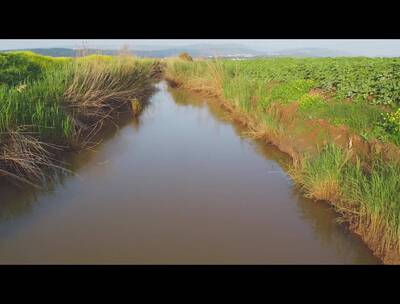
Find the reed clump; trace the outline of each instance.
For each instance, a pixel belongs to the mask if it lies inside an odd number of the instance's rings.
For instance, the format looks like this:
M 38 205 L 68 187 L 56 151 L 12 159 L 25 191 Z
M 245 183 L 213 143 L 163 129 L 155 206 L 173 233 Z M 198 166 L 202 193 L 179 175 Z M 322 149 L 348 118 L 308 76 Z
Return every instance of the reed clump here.
M 95 134 L 106 125 L 118 123 L 118 118 L 120 114 L 131 109 L 130 102 L 134 97 L 143 106 L 154 88 L 154 84 L 160 79 L 164 67 L 157 61 L 137 59 L 131 56 L 108 56 L 94 55 L 72 59 L 54 59 L 29 53 L 6 53 L 7 56 L 0 56 L 0 63 L 10 68 L 1 73 L 6 81 L 0 83 L 0 175 L 22 182 L 37 186 L 43 185 L 51 173 L 60 169 L 59 156 L 65 151 L 83 148 L 92 143 Z
M 133 115 L 136 116 L 140 114 L 142 110 L 143 109 L 139 100 L 135 98 L 131 100 L 131 106 Z

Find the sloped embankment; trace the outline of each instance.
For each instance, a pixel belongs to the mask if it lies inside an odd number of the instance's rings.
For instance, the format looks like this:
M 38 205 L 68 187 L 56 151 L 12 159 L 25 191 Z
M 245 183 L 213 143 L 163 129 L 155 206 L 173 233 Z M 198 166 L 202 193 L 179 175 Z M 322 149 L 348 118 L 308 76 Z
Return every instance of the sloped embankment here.
M 339 98 L 333 92 L 316 87 L 315 81 L 301 79 L 273 80 L 268 69 L 262 74 L 250 68 L 253 62 L 239 64 L 248 65 L 251 73 L 247 74 L 237 66 L 232 66 L 232 62 L 206 62 L 202 61 L 191 63 L 176 61 L 168 63 L 166 77 L 170 85 L 211 97 L 231 114 L 231 119 L 242 123 L 247 128 L 249 136 L 262 139 L 277 146 L 281 150 L 289 154 L 293 160 L 293 165 L 289 173 L 308 198 L 329 201 L 338 213 L 340 220 L 348 225 L 349 229 L 359 235 L 383 262 L 389 264 L 400 263 L 400 200 L 398 194 L 400 183 L 399 147 L 389 140 L 381 140 L 382 136 L 376 136 L 376 130 L 383 133 L 382 129 L 372 129 L 380 117 L 379 113 L 388 111 L 387 108 Z

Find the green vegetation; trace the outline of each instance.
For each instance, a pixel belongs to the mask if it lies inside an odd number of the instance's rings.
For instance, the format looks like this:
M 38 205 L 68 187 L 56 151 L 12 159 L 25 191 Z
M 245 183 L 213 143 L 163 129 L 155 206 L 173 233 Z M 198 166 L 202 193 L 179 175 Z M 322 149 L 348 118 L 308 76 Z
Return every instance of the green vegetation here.
M 383 118 L 382 122 L 380 122 L 380 127 L 382 127 L 391 138 L 393 142 L 394 142 L 398 145 L 400 145 L 400 108 L 395 111 L 390 113 L 382 114 Z
M 55 58 L 38 55 L 30 52 L 12 52 L 10 53 L 0 53 L 0 175 L 6 175 L 33 184 L 39 184 L 45 181 L 45 170 L 58 168 L 55 154 L 62 150 L 83 147 L 90 142 L 95 133 L 106 123 L 113 119 L 115 115 L 129 107 L 131 99 L 136 98 L 143 103 L 150 92 L 161 71 L 158 62 L 151 60 L 141 60 L 126 56 L 117 57 L 94 55 L 77 58 Z
M 72 59 L 62 58 L 64 57 L 56 58 L 38 55 L 32 52 L 21 52 L 0 53 L 0 86 L 15 86 L 21 83 L 39 79 L 47 68 L 60 66 Z
M 231 111 L 234 119 L 245 122 L 249 129 L 249 134 L 270 141 L 293 157 L 293 166 L 290 172 L 297 185 L 301 187 L 306 195 L 314 199 L 330 201 L 354 231 L 360 234 L 380 258 L 387 263 L 400 262 L 400 202 L 398 193 L 400 189 L 400 152 L 400 59 L 384 58 L 328 58 L 314 59 L 274 58 L 237 61 L 226 60 L 185 62 L 177 60 L 168 62 L 167 78 L 176 85 L 191 90 L 217 95 L 225 107 Z
M 62 73 L 65 71 L 57 69 L 51 69 L 38 80 L 25 82 L 24 85 L 20 85 L 13 87 L 3 86 L 0 90 L 0 105 L 1 109 L 0 116 L 0 132 L 3 134 L 22 126 L 31 126 L 29 131 L 38 133 L 39 138 L 60 141 L 72 135 L 72 128 L 70 119 L 65 111 L 62 110 L 63 92 L 64 94 L 67 84 L 67 75 Z
M 399 132 L 385 124 L 382 113 L 393 111 L 400 107 L 400 59 L 342 58 L 303 59 L 281 58 L 279 59 L 263 59 L 239 61 L 218 61 L 219 69 L 223 69 L 221 85 L 224 97 L 229 100 L 233 100 L 244 109 L 249 109 L 253 106 L 260 110 L 269 106 L 271 102 L 279 102 L 285 104 L 295 101 L 302 103 L 303 113 L 310 118 L 322 118 L 335 125 L 346 125 L 359 134 L 369 139 L 378 139 L 398 143 Z M 179 62 L 169 65 L 176 77 L 212 79 L 213 75 L 209 72 L 214 68 L 209 68 L 211 62 L 205 61 L 198 61 L 192 65 Z M 309 93 L 311 89 L 317 89 L 323 91 L 325 95 L 320 97 L 327 102 L 318 102 L 318 98 Z M 256 99 L 258 104 L 253 104 Z

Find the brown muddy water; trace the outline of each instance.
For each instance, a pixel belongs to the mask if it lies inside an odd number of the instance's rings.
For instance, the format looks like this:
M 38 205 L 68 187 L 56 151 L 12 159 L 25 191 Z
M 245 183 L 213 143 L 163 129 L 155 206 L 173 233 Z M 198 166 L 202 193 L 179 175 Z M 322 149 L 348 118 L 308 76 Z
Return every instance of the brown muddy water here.
M 4 185 L 0 186 L 0 264 L 38 263 L 81 264 L 286 264 L 373 264 L 378 262 L 362 242 L 335 221 L 335 214 L 325 203 L 306 200 L 299 195 L 284 170 L 290 160 L 275 148 L 243 137 L 241 128 L 230 124 L 217 106 L 169 89 L 162 82 L 139 121 L 132 121 L 108 138 L 93 151 L 83 153 L 72 162 L 77 174 L 57 182 L 49 191 L 33 192 Z

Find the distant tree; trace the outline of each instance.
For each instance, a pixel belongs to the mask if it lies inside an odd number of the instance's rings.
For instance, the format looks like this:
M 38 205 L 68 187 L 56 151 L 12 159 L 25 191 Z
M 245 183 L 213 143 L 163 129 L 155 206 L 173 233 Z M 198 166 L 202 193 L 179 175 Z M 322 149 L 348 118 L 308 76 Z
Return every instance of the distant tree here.
M 186 52 L 181 53 L 179 54 L 179 58 L 185 61 L 193 61 L 193 58 Z

